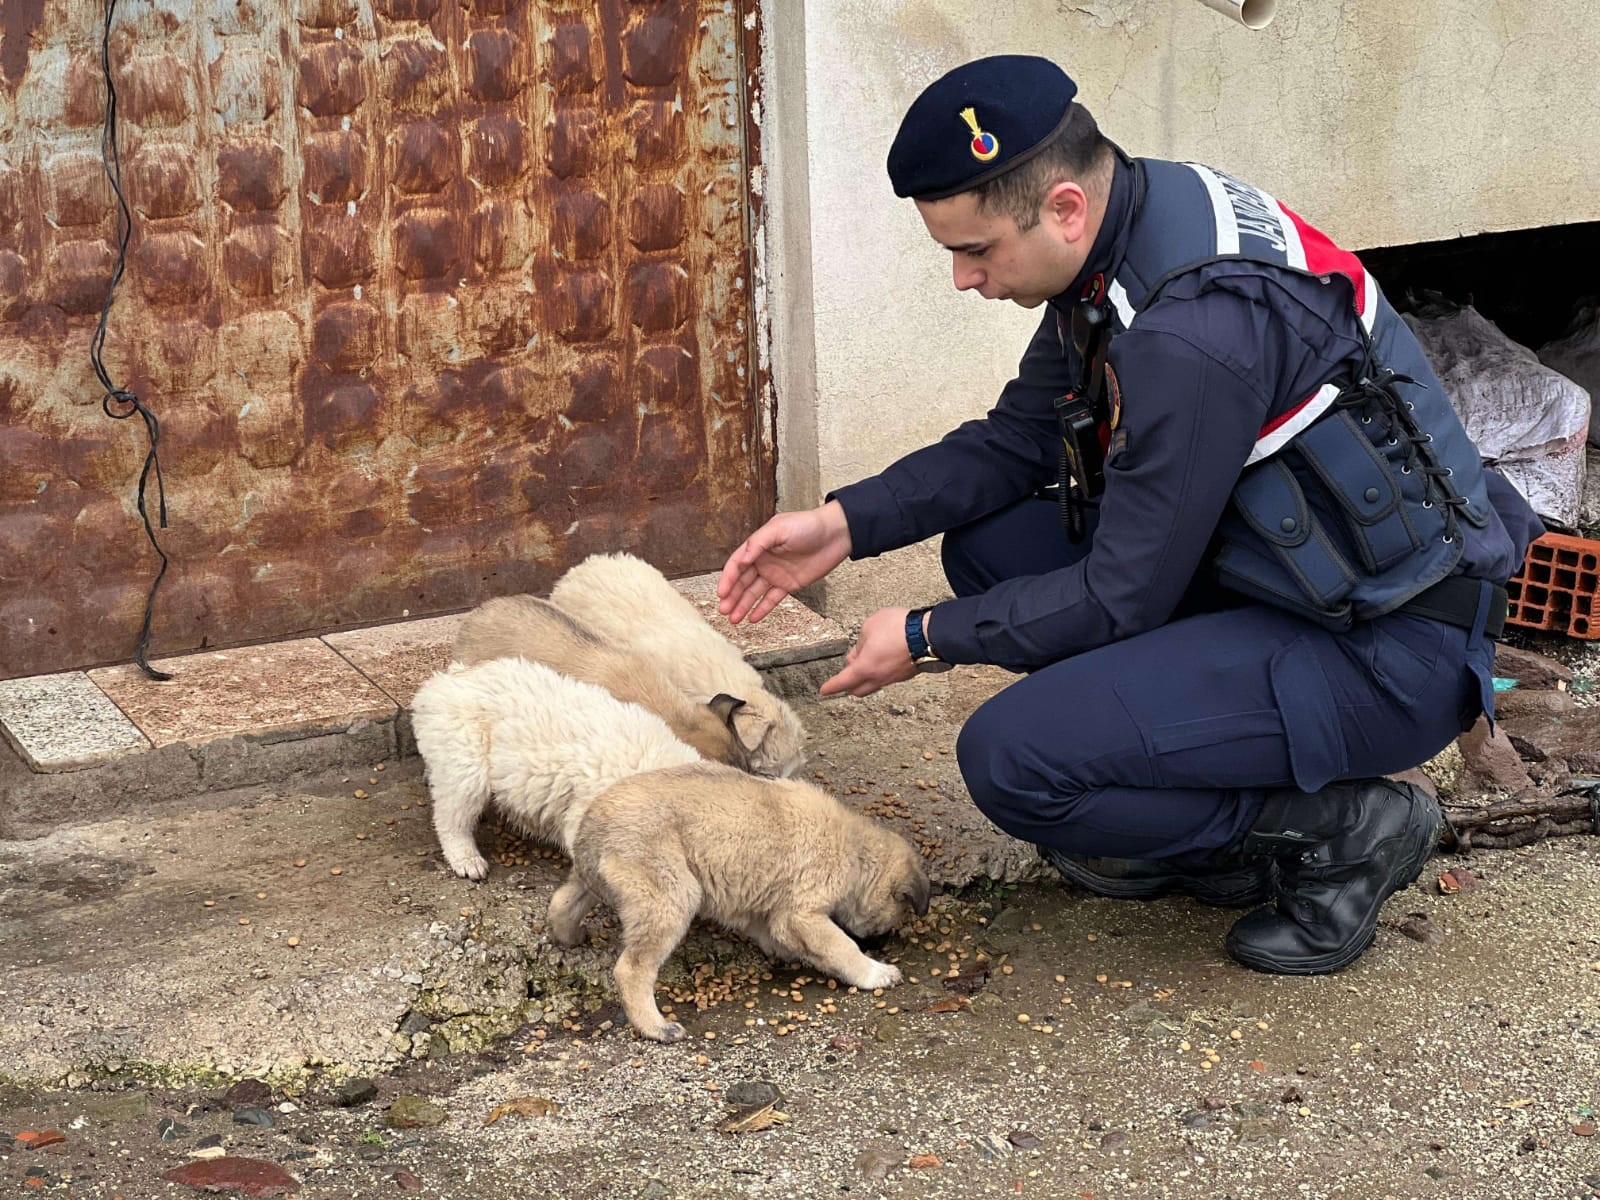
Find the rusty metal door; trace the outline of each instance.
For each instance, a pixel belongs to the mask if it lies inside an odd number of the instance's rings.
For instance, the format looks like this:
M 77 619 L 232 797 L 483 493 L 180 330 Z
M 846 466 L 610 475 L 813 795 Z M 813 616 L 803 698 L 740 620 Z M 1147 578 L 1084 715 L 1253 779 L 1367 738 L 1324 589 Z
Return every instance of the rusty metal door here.
M 540 588 L 591 551 L 632 549 L 673 573 L 711 569 L 773 502 L 773 454 L 753 382 L 746 86 L 746 10 L 724 0 L 162 0 L 119 9 L 110 41 L 125 189 L 136 219 L 126 270 L 110 320 L 107 366 L 157 414 L 171 527 L 160 535 L 173 564 L 155 604 L 153 655 L 458 609 L 492 594 Z M 0 6 L 0 679 L 129 658 L 156 563 L 133 505 L 146 446 L 139 422 L 106 419 L 86 349 L 114 264 L 113 198 L 101 162 L 101 0 L 5 0 Z

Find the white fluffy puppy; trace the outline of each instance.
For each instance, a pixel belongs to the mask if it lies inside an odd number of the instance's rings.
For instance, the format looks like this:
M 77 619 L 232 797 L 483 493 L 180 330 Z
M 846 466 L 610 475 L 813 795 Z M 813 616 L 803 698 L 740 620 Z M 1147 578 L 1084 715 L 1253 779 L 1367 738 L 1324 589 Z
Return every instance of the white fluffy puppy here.
M 569 852 L 588 804 L 614 784 L 638 772 L 704 761 L 696 752 L 677 739 L 663 719 L 635 704 L 619 701 L 602 687 L 564 677 L 547 667 L 521 658 L 504 658 L 436 673 L 418 689 L 410 707 L 416 742 L 426 766 L 436 832 L 447 861 L 456 874 L 479 881 L 489 869 L 473 838 L 476 823 L 491 800 L 531 835 Z
M 592 555 L 568 571 L 555 585 L 550 600 L 604 637 L 651 659 L 662 672 L 693 701 L 703 704 L 722 693 L 743 698 L 746 704 L 733 717 L 734 728 L 751 757 L 750 770 L 762 776 L 788 778 L 803 763 L 805 734 L 800 721 L 788 705 L 765 689 L 759 673 L 745 661 L 738 648 L 716 631 L 655 567 L 629 554 Z

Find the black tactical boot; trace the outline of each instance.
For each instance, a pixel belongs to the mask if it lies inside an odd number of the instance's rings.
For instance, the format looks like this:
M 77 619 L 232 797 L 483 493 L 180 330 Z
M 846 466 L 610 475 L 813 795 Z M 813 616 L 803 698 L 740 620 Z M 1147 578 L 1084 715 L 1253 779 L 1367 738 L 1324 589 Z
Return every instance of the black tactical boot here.
M 1444 823 L 1437 802 L 1414 785 L 1375 779 L 1332 784 L 1318 792 L 1278 791 L 1271 793 L 1244 844 L 1246 852 L 1270 857 L 1277 864 L 1276 904 L 1247 914 L 1234 925 L 1226 941 L 1227 951 L 1242 964 L 1267 973 L 1320 974 L 1336 971 L 1353 962 L 1373 943 L 1379 911 L 1390 895 L 1414 881 L 1437 843 Z
M 1142 860 L 1070 856 L 1055 850 L 1041 847 L 1042 856 L 1067 880 L 1095 894 L 1120 899 L 1148 900 L 1171 894 L 1187 895 L 1215 907 L 1251 907 L 1271 899 L 1272 860 L 1231 853 L 1205 864 L 1178 863 L 1172 860 Z

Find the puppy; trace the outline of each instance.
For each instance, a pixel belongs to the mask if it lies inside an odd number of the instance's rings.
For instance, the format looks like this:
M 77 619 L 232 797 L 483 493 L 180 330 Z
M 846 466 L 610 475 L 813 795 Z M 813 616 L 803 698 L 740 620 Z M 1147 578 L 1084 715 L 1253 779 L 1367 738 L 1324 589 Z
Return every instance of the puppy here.
M 435 674 L 419 688 L 411 704 L 413 728 L 433 799 L 433 820 L 441 847 L 454 873 L 477 881 L 486 877 L 489 865 L 476 846 L 473 829 L 491 799 L 530 836 L 570 851 L 587 806 L 612 785 L 637 772 L 701 762 L 699 755 L 677 738 L 662 719 L 638 706 L 620 701 L 600 686 L 568 678 L 545 666 L 519 658 L 502 658 Z
M 468 666 L 502 657 L 518 656 L 546 665 L 564 675 L 599 685 L 621 700 L 637 704 L 664 719 L 678 737 L 705 758 L 750 770 L 750 755 L 734 728 L 743 701 L 726 694 L 714 694 L 703 704 L 692 702 L 645 656 L 606 642 L 574 617 L 549 602 L 526 594 L 490 599 L 465 617 L 454 644 L 452 659 Z
M 916 851 L 905 839 L 804 782 L 755 779 L 725 767 L 705 763 L 646 772 L 624 780 L 590 803 L 578 827 L 572 850 L 573 870 L 552 898 L 546 925 L 553 940 L 568 946 L 583 940 L 582 921 L 594 903 L 604 900 L 621 920 L 623 949 L 613 971 L 623 1007 L 632 1026 L 644 1037 L 669 1042 L 684 1037 L 682 1025 L 664 1020 L 653 997 L 659 969 L 699 915 L 749 937 L 770 957 L 803 960 L 859 989 L 890 987 L 902 981 L 900 969 L 868 957 L 851 939 L 881 936 L 928 909 L 931 885 Z
M 664 675 L 691 699 L 704 703 L 720 692 L 744 698 L 745 706 L 733 714 L 733 724 L 744 746 L 751 752 L 751 770 L 767 777 L 789 778 L 803 762 L 805 733 L 791 707 L 765 689 L 758 673 L 734 645 L 716 631 L 656 568 L 628 554 L 593 555 L 569 570 L 552 589 L 551 601 L 606 639 L 625 646 L 654 662 Z

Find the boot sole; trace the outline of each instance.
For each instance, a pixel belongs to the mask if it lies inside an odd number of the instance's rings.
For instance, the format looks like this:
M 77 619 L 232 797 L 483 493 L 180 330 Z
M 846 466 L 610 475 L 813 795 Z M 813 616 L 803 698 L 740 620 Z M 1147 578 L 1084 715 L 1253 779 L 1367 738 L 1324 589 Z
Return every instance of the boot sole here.
M 1064 879 L 1093 894 L 1113 899 L 1151 901 L 1173 895 L 1185 895 L 1209 906 L 1229 908 L 1250 908 L 1265 902 L 1270 896 L 1270 885 L 1254 876 L 1242 875 L 1234 886 L 1220 885 L 1214 888 L 1196 885 L 1195 877 L 1181 875 L 1157 876 L 1125 881 L 1087 871 L 1069 862 L 1065 865 L 1052 859 L 1046 859 Z
M 1329 955 L 1295 960 L 1261 958 L 1236 945 L 1231 935 L 1226 940 L 1226 950 L 1235 960 L 1253 969 L 1271 974 L 1310 975 L 1331 974 L 1352 964 L 1368 950 L 1376 939 L 1376 917 L 1390 897 L 1416 881 L 1438 842 L 1444 826 L 1435 806 L 1430 814 L 1425 805 L 1414 805 L 1411 824 L 1406 831 L 1416 836 L 1416 846 L 1407 860 L 1398 866 L 1389 886 L 1378 899 L 1372 914 L 1372 926 L 1364 937 Z

